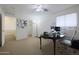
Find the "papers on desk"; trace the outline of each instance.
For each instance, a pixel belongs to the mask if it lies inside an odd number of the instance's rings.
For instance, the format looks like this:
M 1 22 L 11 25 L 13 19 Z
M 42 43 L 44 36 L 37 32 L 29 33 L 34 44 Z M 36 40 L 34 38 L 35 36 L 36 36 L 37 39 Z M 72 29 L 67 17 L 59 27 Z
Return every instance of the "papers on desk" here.
M 57 33 L 55 32 L 51 32 L 50 34 L 49 32 L 49 37 L 57 37 Z
M 60 35 L 60 37 L 64 37 L 64 35 Z
M 59 34 L 56 32 L 53 32 L 49 33 L 50 38 L 51 37 L 54 37 L 54 34 L 56 38 L 58 36 L 62 38 L 64 37 L 64 34 Z

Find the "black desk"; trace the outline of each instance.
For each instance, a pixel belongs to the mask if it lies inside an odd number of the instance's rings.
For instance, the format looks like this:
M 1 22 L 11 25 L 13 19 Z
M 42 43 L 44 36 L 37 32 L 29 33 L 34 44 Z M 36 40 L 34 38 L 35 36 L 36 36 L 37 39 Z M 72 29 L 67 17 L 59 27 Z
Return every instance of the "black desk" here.
M 54 51 L 54 56 L 56 52 L 56 40 L 61 38 L 59 37 L 54 37 L 56 36 L 52 37 L 42 35 L 38 38 L 40 38 L 40 49 L 42 49 L 42 42 L 41 38 L 50 39 L 52 39 L 54 46 L 53 45 Z

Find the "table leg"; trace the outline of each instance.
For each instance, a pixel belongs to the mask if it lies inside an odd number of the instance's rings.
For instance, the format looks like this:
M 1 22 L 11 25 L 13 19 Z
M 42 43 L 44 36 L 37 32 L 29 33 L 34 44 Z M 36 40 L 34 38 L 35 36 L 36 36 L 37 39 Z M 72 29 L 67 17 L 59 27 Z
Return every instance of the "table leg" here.
M 54 53 L 55 56 L 56 50 L 56 39 L 53 39 L 53 43 Z
M 41 38 L 40 36 L 40 49 L 42 49 L 41 44 L 42 46 Z

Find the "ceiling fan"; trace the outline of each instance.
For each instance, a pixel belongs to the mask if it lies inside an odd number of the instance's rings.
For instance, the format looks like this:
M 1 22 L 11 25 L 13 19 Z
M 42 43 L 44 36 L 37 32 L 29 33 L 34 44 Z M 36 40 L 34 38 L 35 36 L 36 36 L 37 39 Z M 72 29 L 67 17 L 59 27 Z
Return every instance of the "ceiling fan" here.
M 36 5 L 36 3 L 33 8 L 36 12 L 48 12 L 48 9 L 39 4 Z

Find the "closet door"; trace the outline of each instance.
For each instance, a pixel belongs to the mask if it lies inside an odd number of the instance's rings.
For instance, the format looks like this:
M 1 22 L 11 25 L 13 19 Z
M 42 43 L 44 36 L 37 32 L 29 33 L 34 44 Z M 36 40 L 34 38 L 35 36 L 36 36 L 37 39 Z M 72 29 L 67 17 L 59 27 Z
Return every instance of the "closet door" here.
M 2 17 L 0 13 L 0 48 L 2 45 Z

